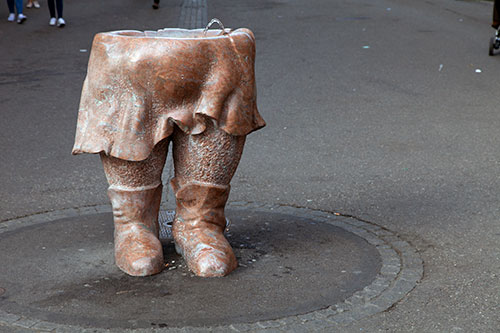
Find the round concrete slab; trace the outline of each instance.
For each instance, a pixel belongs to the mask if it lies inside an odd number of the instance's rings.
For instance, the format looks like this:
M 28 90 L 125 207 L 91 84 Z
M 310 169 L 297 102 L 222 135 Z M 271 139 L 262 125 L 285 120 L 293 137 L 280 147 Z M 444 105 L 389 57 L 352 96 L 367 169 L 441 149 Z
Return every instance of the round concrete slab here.
M 4 292 L 0 297 L 0 310 L 37 321 L 97 328 L 136 328 L 226 325 L 269 320 L 312 312 L 341 302 L 371 283 L 377 276 L 382 266 L 379 251 L 364 239 L 333 225 L 299 214 L 247 209 L 229 209 L 226 214 L 233 221 L 228 237 L 241 264 L 237 270 L 225 278 L 205 279 L 192 276 L 169 242 L 165 242 L 164 249 L 167 268 L 160 274 L 145 278 L 128 277 L 113 265 L 113 227 L 111 213 L 75 216 L 19 228 L 0 233 L 0 260 L 3 265 L 0 286 Z

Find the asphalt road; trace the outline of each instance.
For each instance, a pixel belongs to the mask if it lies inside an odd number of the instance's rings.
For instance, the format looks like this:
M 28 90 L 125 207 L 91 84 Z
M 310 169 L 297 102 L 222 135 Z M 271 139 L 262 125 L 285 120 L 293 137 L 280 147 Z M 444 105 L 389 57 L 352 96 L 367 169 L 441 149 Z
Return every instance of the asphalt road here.
M 231 200 L 252 201 L 301 206 L 352 215 L 390 229 L 417 248 L 425 264 L 424 278 L 406 298 L 389 310 L 346 327 L 345 332 L 500 332 L 500 213 L 499 209 L 500 125 L 498 88 L 500 83 L 500 56 L 488 57 L 488 40 L 494 34 L 490 25 L 492 5 L 488 2 L 441 0 L 268 0 L 248 1 L 208 0 L 208 17 L 218 17 L 228 27 L 250 27 L 257 37 L 257 80 L 259 109 L 269 125 L 248 137 L 245 153 L 232 185 Z M 96 32 L 120 29 L 153 29 L 178 26 L 181 0 L 163 0 L 161 9 L 153 12 L 149 2 L 136 0 L 82 1 L 66 0 L 65 5 L 66 28 L 49 28 L 46 2 L 40 10 L 25 10 L 29 20 L 23 25 L 8 23 L 6 5 L 0 10 L 0 50 L 0 221 L 39 212 L 107 203 L 106 184 L 98 156 L 71 156 L 80 92 L 85 73 L 91 39 Z

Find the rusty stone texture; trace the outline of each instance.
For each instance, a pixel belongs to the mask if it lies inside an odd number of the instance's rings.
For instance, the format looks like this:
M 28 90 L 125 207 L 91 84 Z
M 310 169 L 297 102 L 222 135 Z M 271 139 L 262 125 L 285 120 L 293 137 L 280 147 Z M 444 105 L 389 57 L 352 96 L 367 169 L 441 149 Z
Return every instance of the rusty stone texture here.
M 237 267 L 237 260 L 223 233 L 226 222 L 224 212 L 230 189 L 230 182 L 239 163 L 247 134 L 266 125 L 257 110 L 254 72 L 255 38 L 249 29 L 227 30 L 199 30 L 165 29 L 157 31 L 121 31 L 97 34 L 94 39 L 87 75 L 83 87 L 73 154 L 86 153 L 100 153 L 109 187 L 108 194 L 112 204 L 115 227 L 115 260 L 118 267 L 129 275 L 144 276 L 159 273 L 163 268 L 163 256 L 161 244 L 158 238 L 158 211 L 161 198 L 161 178 L 169 143 L 173 143 L 175 177 L 172 181 L 177 203 L 177 209 L 172 232 L 177 249 L 184 257 L 189 268 L 198 276 L 217 277 L 226 275 Z
M 201 134 L 205 129 L 205 117 L 213 119 L 222 130 L 229 134 L 243 136 L 264 126 L 264 121 L 257 110 L 254 71 L 255 49 L 255 38 L 251 31 L 243 28 L 232 31 L 208 30 L 205 34 L 203 30 L 166 29 L 157 31 L 121 31 L 100 33 L 95 36 L 90 56 L 87 75 L 84 82 L 80 104 L 75 142 L 73 153 L 101 153 L 126 160 L 139 161 L 147 158 L 156 144 L 172 134 L 175 124 L 187 134 Z
M 109 156 L 102 152 L 100 154 L 107 180 L 109 184 L 115 187 L 122 187 L 133 188 L 147 186 L 156 186 L 161 184 L 161 177 L 165 163 L 168 150 L 168 146 L 170 142 L 170 138 L 166 138 L 158 143 L 154 148 L 150 155 L 145 160 L 139 161 L 129 161 Z
M 118 267 L 129 275 L 136 276 L 145 276 L 155 274 L 161 272 L 164 267 L 163 252 L 161 243 L 159 240 L 159 234 L 158 215 L 162 191 L 162 185 L 151 188 L 129 189 L 116 188 L 112 186 L 108 189 L 108 195 L 112 203 L 115 229 L 114 232 L 115 262 Z
M 229 185 L 232 178 L 235 173 L 241 157 L 246 139 L 246 136 L 234 136 L 226 133 L 218 128 L 212 122 L 207 121 L 205 131 L 200 135 L 187 135 L 180 130 L 174 130 L 173 139 L 173 156 L 175 168 L 175 176 L 179 184 L 184 184 L 194 180 L 207 183 L 212 183 L 222 185 Z
M 226 223 L 224 212 L 225 205 L 229 194 L 230 186 L 192 182 L 180 187 L 175 177 L 171 182 L 176 198 L 176 216 L 173 223 L 172 232 L 177 250 L 184 258 L 189 269 L 198 276 L 205 277 L 219 277 L 227 275 L 237 267 L 238 263 L 231 247 L 223 234 Z

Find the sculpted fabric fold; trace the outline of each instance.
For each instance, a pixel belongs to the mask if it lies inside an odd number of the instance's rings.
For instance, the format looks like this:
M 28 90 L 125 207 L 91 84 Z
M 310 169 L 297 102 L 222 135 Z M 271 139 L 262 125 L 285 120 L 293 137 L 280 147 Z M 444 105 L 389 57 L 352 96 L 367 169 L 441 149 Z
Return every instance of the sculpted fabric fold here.
M 184 133 L 195 135 L 204 132 L 207 118 L 212 120 L 221 130 L 232 135 L 243 136 L 266 125 L 258 112 L 256 104 L 256 90 L 254 76 L 255 40 L 251 30 L 243 29 L 223 33 L 219 30 L 209 30 L 206 34 L 201 30 L 165 29 L 157 32 L 123 31 L 100 33 L 95 36 L 89 62 L 87 76 L 84 82 L 80 104 L 75 142 L 73 154 L 103 152 L 107 155 L 126 160 L 139 161 L 147 158 L 156 144 L 173 133 L 175 123 Z

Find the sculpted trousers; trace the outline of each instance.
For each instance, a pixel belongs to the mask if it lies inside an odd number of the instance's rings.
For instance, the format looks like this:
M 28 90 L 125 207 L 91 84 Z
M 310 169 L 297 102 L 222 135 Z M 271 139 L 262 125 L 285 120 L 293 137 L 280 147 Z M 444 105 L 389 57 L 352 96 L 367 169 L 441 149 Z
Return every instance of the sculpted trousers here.
M 209 277 L 226 275 L 237 267 L 236 259 L 229 244 L 223 235 L 225 223 L 224 208 L 229 192 L 229 185 L 241 158 L 246 136 L 234 136 L 226 133 L 216 127 L 211 121 L 207 120 L 207 128 L 203 133 L 196 135 L 188 135 L 176 127 L 172 136 L 163 140 L 156 145 L 148 158 L 142 161 L 128 161 L 101 154 L 101 158 L 109 185 L 108 194 L 112 203 L 115 225 L 115 260 L 118 267 L 130 275 L 139 276 L 151 275 L 160 272 L 164 265 L 161 245 L 158 239 L 158 212 L 161 199 L 162 182 L 161 177 L 166 158 L 169 142 L 173 141 L 173 150 L 175 177 L 172 182 L 177 201 L 176 217 L 173 224 L 173 234 L 177 249 L 184 257 L 188 266 L 196 275 Z

